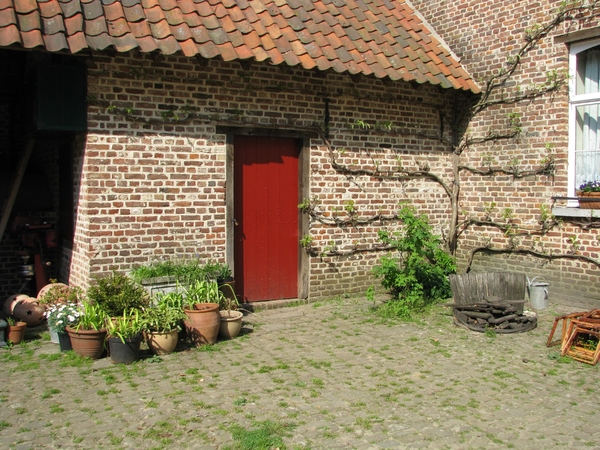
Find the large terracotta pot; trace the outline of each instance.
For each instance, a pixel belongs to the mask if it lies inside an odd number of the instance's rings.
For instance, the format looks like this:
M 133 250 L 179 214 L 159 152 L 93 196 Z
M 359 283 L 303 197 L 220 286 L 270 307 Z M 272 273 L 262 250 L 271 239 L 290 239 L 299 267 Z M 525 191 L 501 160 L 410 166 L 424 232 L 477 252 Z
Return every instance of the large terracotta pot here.
M 81 329 L 77 331 L 76 329 L 67 326 L 67 331 L 71 340 L 71 344 L 74 352 L 78 355 L 84 357 L 88 357 L 92 359 L 99 359 L 104 351 L 107 332 L 107 329 L 95 330 L 85 330 Z
M 26 299 L 29 299 L 29 296 L 25 294 L 13 294 L 6 299 L 3 306 L 4 313 L 9 316 L 13 315 L 13 311 L 15 306 L 20 302 Z
M 177 345 L 178 341 L 178 329 L 173 330 L 165 333 L 153 332 L 147 332 L 146 335 L 147 344 L 152 352 L 157 355 L 163 355 L 172 353 L 175 349 Z
M 187 334 L 193 344 L 198 345 L 212 344 L 216 342 L 220 325 L 219 305 L 216 303 L 200 303 L 195 305 L 193 310 L 183 310 L 187 317 L 184 323 Z
M 238 336 L 241 330 L 242 326 L 243 313 L 236 310 L 232 311 L 228 311 L 220 311 L 220 322 L 219 337 L 223 339 L 232 339 Z
M 55 288 L 65 288 L 69 287 L 66 284 L 62 283 L 51 283 L 46 285 L 41 288 L 37 295 L 37 299 L 39 300 L 43 298 L 49 291 Z
M 6 328 L 7 332 L 7 341 L 9 341 L 13 344 L 17 344 L 21 343 L 24 339 L 26 329 L 27 325 L 25 322 L 16 322 L 15 325 L 10 325 Z
M 17 301 L 13 308 L 12 315 L 16 318 L 27 323 L 27 326 L 34 327 L 40 325 L 44 319 L 44 315 L 46 311 L 45 307 L 38 304 L 36 298 L 29 297 Z

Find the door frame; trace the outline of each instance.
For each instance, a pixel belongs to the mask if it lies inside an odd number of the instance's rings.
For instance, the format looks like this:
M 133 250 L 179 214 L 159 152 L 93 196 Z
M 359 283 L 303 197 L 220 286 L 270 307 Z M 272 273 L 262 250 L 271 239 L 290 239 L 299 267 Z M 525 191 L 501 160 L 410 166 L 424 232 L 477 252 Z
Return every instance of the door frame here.
M 265 136 L 277 138 L 293 138 L 303 142 L 298 157 L 298 169 L 299 173 L 298 186 L 298 205 L 305 198 L 309 198 L 310 194 L 310 139 L 318 137 L 318 133 L 306 130 L 262 128 L 255 126 L 251 127 L 217 126 L 216 130 L 217 134 L 226 134 L 226 166 L 225 170 L 226 182 L 225 194 L 226 206 L 225 220 L 226 246 L 225 256 L 226 262 L 233 270 L 235 266 L 234 261 L 234 210 L 234 139 L 235 135 L 256 136 Z M 308 298 L 310 278 L 310 263 L 309 256 L 305 250 L 299 247 L 298 256 L 298 288 L 297 299 L 304 299 Z M 309 217 L 298 209 L 299 237 L 309 233 Z

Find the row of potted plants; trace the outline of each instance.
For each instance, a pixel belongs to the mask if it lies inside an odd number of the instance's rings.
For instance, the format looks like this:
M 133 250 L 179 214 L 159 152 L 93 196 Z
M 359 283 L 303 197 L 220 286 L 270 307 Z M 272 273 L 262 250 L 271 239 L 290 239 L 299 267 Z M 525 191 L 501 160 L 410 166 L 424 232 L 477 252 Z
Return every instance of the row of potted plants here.
M 184 328 L 187 336 L 194 345 L 214 344 L 219 336 L 228 339 L 235 338 L 241 329 L 242 313 L 234 309 L 237 305 L 230 300 L 226 303 L 215 282 L 199 281 L 187 289 L 173 292 L 159 296 L 150 304 L 141 308 L 130 308 L 117 315 L 108 312 L 102 305 L 84 301 L 80 306 L 70 305 L 57 309 L 55 314 L 50 313 L 48 317 L 49 325 L 55 327 L 59 335 L 68 334 L 73 350 L 80 355 L 96 359 L 102 355 L 106 341 L 113 362 L 127 363 L 137 359 L 142 338 L 145 337 L 149 348 L 156 354 L 161 355 L 171 353 L 176 348 L 180 331 Z M 238 329 L 234 332 L 230 331 L 230 323 L 233 317 L 237 319 Z M 221 312 L 220 308 L 228 308 Z
M 137 349 L 144 335 L 151 350 L 160 355 L 173 351 L 178 341 L 179 332 L 185 329 L 188 338 L 196 345 L 211 344 L 215 342 L 220 330 L 222 338 L 231 339 L 240 332 L 243 314 L 237 310 L 239 305 L 232 286 L 219 285 L 212 277 L 186 278 L 186 285 L 178 285 L 173 291 L 152 297 L 141 285 L 128 276 L 113 273 L 108 277 L 98 279 L 85 294 L 78 288 L 73 288 L 57 283 L 48 287 L 40 298 L 40 303 L 45 306 L 49 329 L 56 334 L 62 349 L 70 349 L 69 345 L 82 356 L 101 357 L 105 341 L 109 343 L 109 350 L 114 361 L 112 344 L 118 342 Z M 80 343 L 89 344 L 90 336 L 98 334 L 101 345 L 95 351 L 78 349 Z

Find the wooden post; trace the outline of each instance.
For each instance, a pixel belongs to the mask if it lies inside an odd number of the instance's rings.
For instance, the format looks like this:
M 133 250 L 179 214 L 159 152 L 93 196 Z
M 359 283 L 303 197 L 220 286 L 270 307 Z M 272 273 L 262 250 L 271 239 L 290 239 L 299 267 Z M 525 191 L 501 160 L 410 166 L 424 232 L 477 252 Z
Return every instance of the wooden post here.
M 8 197 L 5 202 L 0 223 L 0 242 L 4 235 L 12 209 L 14 205 L 26 168 L 34 147 L 35 141 L 32 137 L 27 142 L 24 152 L 19 163 L 15 177 Z

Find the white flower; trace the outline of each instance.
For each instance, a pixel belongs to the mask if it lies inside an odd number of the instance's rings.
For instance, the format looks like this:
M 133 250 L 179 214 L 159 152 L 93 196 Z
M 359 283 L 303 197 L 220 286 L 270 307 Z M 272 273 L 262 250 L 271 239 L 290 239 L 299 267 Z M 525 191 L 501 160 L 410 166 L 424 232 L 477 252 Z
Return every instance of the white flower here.
M 70 322 L 73 322 L 75 319 L 76 318 L 71 315 L 68 315 L 67 317 Z

